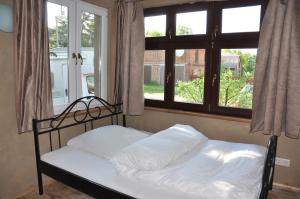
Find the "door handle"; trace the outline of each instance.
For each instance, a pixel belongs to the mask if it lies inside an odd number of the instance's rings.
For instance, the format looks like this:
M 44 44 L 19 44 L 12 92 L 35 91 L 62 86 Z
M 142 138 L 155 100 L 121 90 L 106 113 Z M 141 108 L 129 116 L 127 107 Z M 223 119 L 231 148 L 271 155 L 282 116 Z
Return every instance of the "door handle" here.
M 168 84 L 171 77 L 171 73 L 170 71 L 167 75 L 167 79 L 166 83 Z
M 173 32 L 171 28 L 170 28 L 168 32 L 168 35 L 169 39 L 172 39 L 172 32 Z
M 214 87 L 216 79 L 217 79 L 217 74 L 214 74 L 213 76 L 212 83 L 212 87 Z
M 72 53 L 72 58 L 75 59 L 75 65 L 77 65 L 77 58 L 78 60 L 76 53 Z
M 81 61 L 81 65 L 83 65 L 83 58 L 81 54 L 82 53 L 78 53 L 78 59 L 82 60 Z

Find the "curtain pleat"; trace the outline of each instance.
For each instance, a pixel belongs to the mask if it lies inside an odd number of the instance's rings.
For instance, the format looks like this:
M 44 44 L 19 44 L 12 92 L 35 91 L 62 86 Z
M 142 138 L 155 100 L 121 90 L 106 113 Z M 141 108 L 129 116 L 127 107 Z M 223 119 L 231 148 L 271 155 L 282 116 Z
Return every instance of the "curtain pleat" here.
M 49 58 L 48 33 L 47 22 L 47 12 L 46 5 L 47 1 L 43 0 L 14 0 L 15 22 L 14 27 L 15 37 L 15 41 L 14 45 L 15 49 L 15 56 L 16 106 L 17 124 L 19 132 L 25 132 L 32 129 L 32 119 L 35 118 L 41 119 L 53 116 L 53 109 L 51 85 L 51 76 Z
M 144 108 L 144 96 L 143 91 L 144 77 L 143 73 L 144 67 L 144 53 L 145 47 L 144 24 L 144 19 L 143 8 L 141 2 L 137 0 L 133 0 L 127 1 L 123 0 L 115 1 L 115 13 L 117 29 L 116 38 L 116 56 L 115 60 L 116 64 L 115 69 L 115 80 L 114 99 L 116 103 L 123 102 L 123 113 L 129 115 L 142 115 Z
M 299 0 L 270 0 L 264 19 L 261 31 L 258 52 L 254 84 L 254 90 L 251 129 L 250 132 L 261 132 L 265 134 L 273 134 L 278 136 L 282 133 L 291 138 L 299 138 L 300 124 L 300 36 L 300 7 Z

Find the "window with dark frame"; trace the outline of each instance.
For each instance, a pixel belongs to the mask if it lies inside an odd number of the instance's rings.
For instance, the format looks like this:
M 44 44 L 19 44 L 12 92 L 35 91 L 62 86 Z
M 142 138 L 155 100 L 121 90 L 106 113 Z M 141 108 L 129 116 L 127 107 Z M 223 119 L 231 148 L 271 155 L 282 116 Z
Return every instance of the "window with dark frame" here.
M 251 118 L 253 79 L 256 62 L 256 57 L 261 23 L 267 4 L 267 0 L 230 0 L 219 2 L 206 2 L 145 9 L 145 23 L 146 49 L 144 59 L 144 93 L 146 106 L 210 113 Z

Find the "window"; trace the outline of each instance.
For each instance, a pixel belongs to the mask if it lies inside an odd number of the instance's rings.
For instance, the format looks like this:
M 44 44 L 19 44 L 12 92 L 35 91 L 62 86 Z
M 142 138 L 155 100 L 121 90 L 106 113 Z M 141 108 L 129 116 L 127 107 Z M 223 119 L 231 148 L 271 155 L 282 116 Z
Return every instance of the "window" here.
M 252 109 L 253 80 L 256 61 L 257 49 L 222 49 L 221 52 L 220 77 L 219 96 L 219 106 L 226 107 L 233 107 L 237 108 Z
M 146 37 L 161 37 L 166 35 L 166 15 L 157 15 L 159 16 L 155 16 L 145 17 L 145 31 Z
M 222 33 L 226 33 L 245 32 L 258 32 L 260 28 L 260 19 L 261 7 L 262 6 L 259 5 L 255 6 L 251 6 L 234 8 L 230 8 L 222 9 Z
M 144 94 L 147 99 L 160 100 L 164 100 L 164 88 L 165 60 L 165 51 L 163 50 L 147 50 L 145 51 L 144 60 Z
M 90 4 L 79 1 L 63 0 L 49 0 L 47 3 L 49 42 L 51 76 L 53 101 L 55 113 L 59 113 L 71 102 L 78 98 L 89 95 L 94 95 L 99 96 L 105 99 L 107 90 L 107 42 L 107 10 Z
M 206 26 L 207 12 L 205 11 L 199 11 L 195 12 L 191 12 L 181 13 L 176 14 L 176 34 L 177 36 L 184 35 L 189 35 L 206 34 Z M 193 20 L 190 19 L 197 19 L 197 23 Z
M 205 49 L 175 49 L 175 89 L 174 102 L 181 102 L 199 104 L 203 104 L 204 96 L 204 82 L 205 76 L 204 78 L 205 70 Z
M 230 0 L 219 2 L 207 2 L 145 9 L 145 32 L 146 39 L 144 88 L 145 104 L 149 106 L 168 108 L 244 117 L 251 117 L 253 83 L 259 35 L 262 18 L 267 4 L 265 0 Z

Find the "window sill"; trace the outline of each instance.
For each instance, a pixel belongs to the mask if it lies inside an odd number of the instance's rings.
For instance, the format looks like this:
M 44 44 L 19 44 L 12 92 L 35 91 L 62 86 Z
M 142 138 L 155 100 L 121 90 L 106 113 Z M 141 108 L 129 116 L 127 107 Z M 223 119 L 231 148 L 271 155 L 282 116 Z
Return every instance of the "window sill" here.
M 153 111 L 169 113 L 184 115 L 193 116 L 205 117 L 207 118 L 223 120 L 236 122 L 249 123 L 251 122 L 251 119 L 244 118 L 238 117 L 225 116 L 221 115 L 212 114 L 195 112 L 186 111 L 171 109 L 162 108 L 150 107 L 145 107 L 145 110 L 149 111 Z

